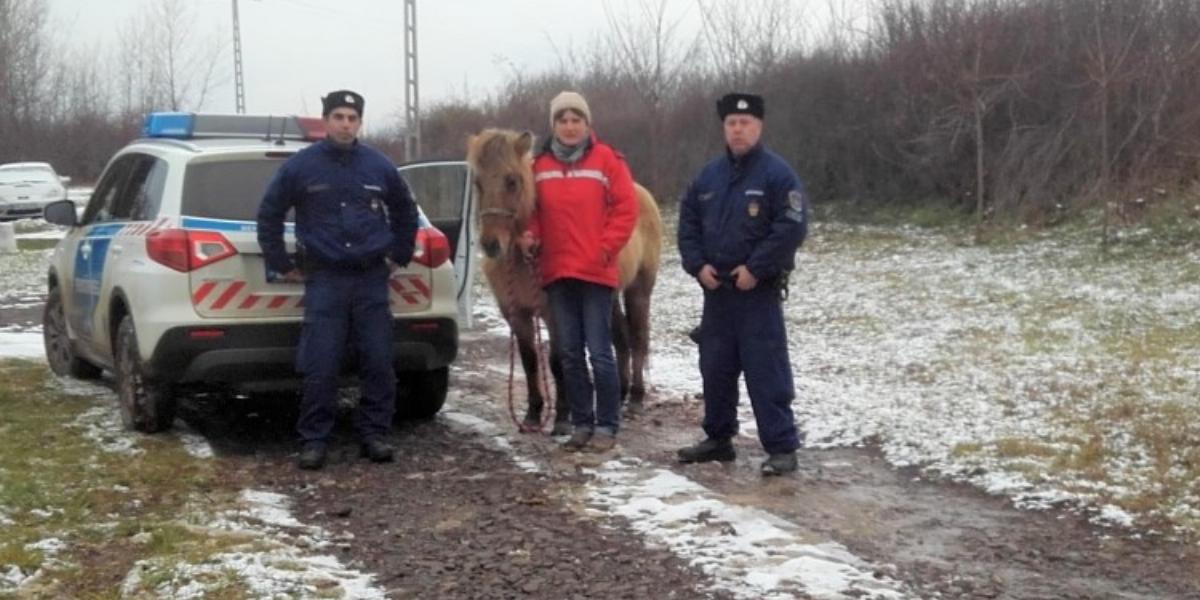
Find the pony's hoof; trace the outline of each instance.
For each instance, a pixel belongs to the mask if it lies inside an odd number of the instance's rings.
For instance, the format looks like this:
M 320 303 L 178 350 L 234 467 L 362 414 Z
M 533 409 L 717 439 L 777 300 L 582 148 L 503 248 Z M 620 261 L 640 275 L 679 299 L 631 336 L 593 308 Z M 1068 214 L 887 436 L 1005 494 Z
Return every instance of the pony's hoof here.
M 556 421 L 553 427 L 550 436 L 567 436 L 572 434 L 572 428 L 569 422 L 563 421 Z

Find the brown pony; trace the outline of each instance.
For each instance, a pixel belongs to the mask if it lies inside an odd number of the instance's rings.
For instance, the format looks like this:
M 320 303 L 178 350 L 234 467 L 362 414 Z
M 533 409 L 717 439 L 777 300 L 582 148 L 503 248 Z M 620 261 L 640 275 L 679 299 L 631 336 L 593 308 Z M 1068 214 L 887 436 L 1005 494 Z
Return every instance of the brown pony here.
M 551 340 L 551 366 L 556 388 L 556 419 L 553 434 L 569 434 L 569 407 L 562 383 L 561 366 L 554 348 L 555 325 L 548 319 L 547 300 L 535 265 L 528 261 L 514 244 L 526 227 L 536 202 L 531 150 L 535 141 L 532 133 L 498 129 L 487 129 L 469 139 L 467 159 L 473 172 L 480 242 L 485 254 L 483 270 L 503 315 L 517 339 L 527 382 L 528 406 L 524 420 L 525 426 L 539 427 L 544 400 L 537 384 L 537 354 L 534 344 L 536 315 L 546 320 Z M 660 262 L 663 233 L 662 221 L 655 200 L 645 188 L 635 184 L 639 207 L 639 218 L 631 238 L 618 256 L 620 296 L 613 304 L 613 335 L 623 400 L 628 399 L 632 406 L 641 406 L 645 393 L 643 374 L 649 349 L 649 322 L 650 300 Z

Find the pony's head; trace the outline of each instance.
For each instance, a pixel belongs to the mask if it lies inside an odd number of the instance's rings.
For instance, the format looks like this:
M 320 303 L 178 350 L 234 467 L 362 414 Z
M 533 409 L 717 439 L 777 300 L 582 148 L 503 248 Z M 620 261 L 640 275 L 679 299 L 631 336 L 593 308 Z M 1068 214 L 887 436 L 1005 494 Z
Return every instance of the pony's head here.
M 523 232 L 534 207 L 535 195 L 531 151 L 534 141 L 533 133 L 496 129 L 486 129 L 469 139 L 467 158 L 473 172 L 473 184 L 477 202 L 477 216 L 481 247 L 489 258 L 505 257 L 511 251 L 516 238 Z

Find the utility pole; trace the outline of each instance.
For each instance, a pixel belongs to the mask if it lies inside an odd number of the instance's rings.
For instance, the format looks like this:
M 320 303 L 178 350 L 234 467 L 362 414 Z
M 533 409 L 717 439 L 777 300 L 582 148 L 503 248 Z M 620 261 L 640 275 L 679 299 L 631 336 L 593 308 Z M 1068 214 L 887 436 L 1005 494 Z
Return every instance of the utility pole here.
M 232 0 L 233 22 L 233 33 L 234 41 L 233 46 L 235 82 L 235 109 L 237 114 L 245 114 L 245 98 L 243 74 L 242 61 L 242 53 L 240 33 L 240 26 L 238 6 L 238 0 Z
M 412 161 L 418 159 L 420 154 L 420 125 L 418 91 L 418 80 L 416 0 L 404 0 L 405 9 L 404 20 L 405 66 L 405 100 L 406 104 L 405 117 L 406 132 L 405 139 L 405 161 Z

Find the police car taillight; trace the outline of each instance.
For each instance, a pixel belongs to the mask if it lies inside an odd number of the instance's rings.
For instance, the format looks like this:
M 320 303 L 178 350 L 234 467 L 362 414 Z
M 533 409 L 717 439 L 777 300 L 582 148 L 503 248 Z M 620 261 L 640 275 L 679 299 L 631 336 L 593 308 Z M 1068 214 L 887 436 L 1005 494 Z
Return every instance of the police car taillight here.
M 209 231 L 192 231 L 181 229 L 166 229 L 150 232 L 146 237 L 147 255 L 154 261 L 181 272 L 189 272 L 238 254 L 232 245 L 221 233 Z
M 445 235 L 435 227 L 430 226 L 418 229 L 415 242 L 415 248 L 413 260 L 419 264 L 432 268 L 436 268 L 449 260 L 450 256 L 450 245 Z

